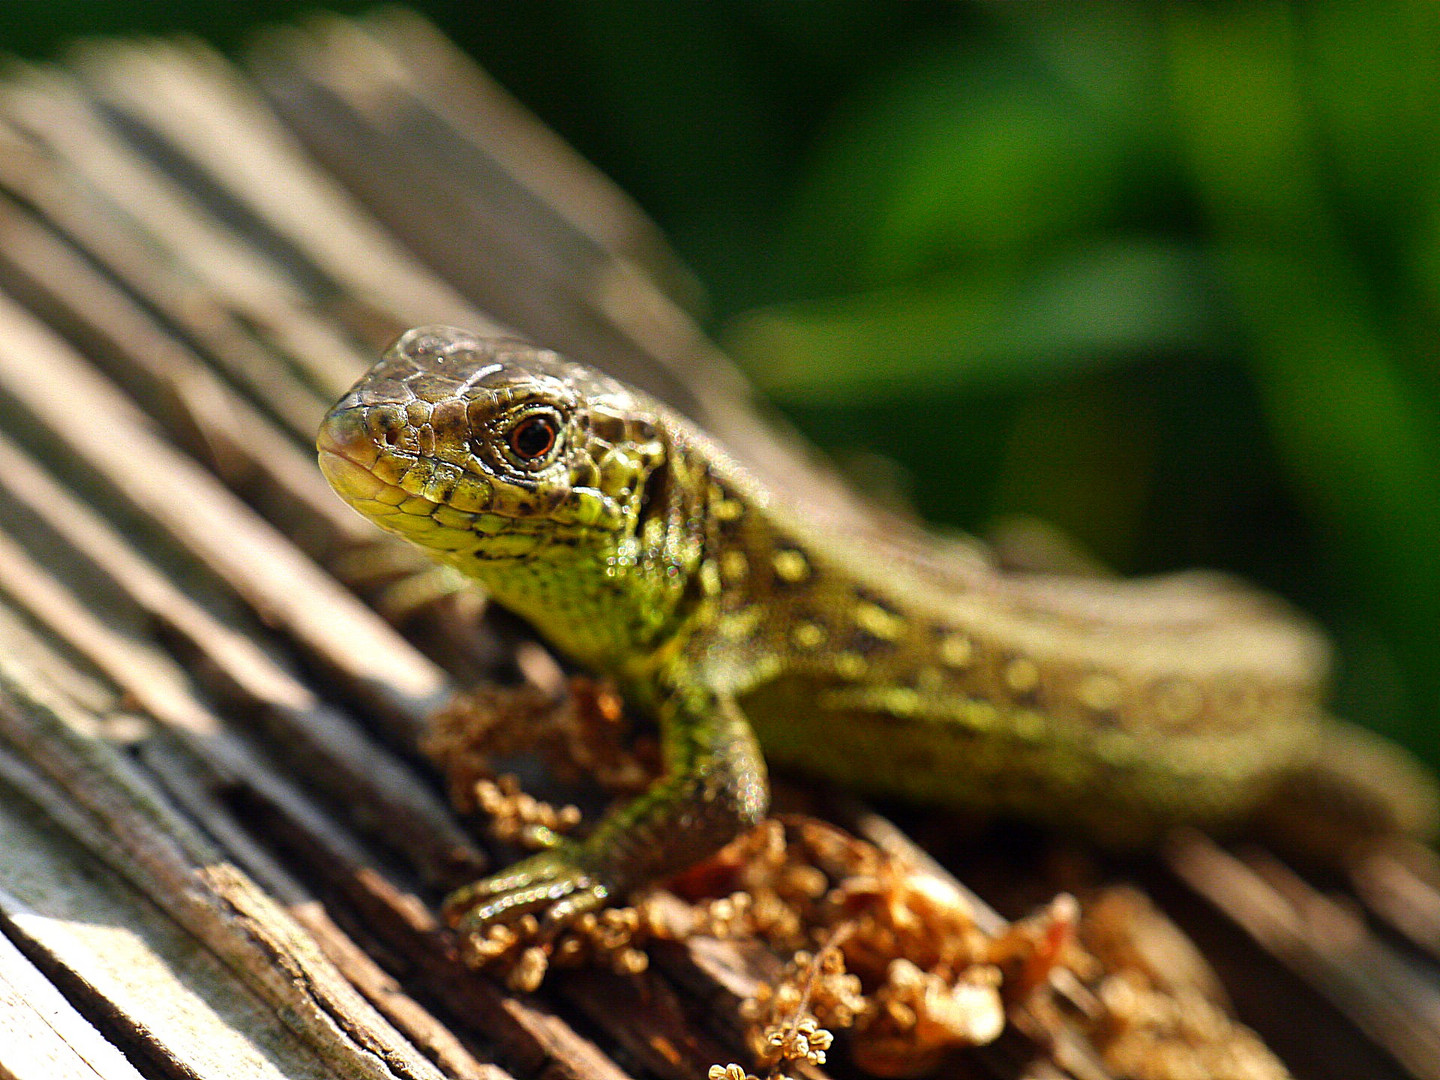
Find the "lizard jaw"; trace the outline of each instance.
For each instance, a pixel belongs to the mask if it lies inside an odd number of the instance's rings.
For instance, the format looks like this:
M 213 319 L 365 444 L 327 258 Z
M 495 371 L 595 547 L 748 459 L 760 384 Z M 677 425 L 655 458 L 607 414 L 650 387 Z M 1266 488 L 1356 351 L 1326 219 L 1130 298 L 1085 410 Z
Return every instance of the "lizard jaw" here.
M 432 557 L 478 577 L 486 577 L 482 564 L 527 558 L 550 541 L 571 542 L 588 534 L 604 518 L 606 507 L 596 493 L 583 489 L 570 493 L 581 509 L 576 521 L 561 523 L 535 518 L 519 518 L 489 509 L 495 501 L 491 485 L 448 464 L 405 454 L 379 444 L 362 410 L 333 410 L 316 437 L 320 472 L 344 502 L 378 527 L 413 542 Z

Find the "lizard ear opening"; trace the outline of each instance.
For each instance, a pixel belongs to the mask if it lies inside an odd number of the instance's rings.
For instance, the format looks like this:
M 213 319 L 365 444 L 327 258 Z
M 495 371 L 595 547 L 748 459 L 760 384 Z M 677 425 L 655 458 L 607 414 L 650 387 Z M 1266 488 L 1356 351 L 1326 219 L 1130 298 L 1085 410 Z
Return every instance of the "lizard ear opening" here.
M 636 517 L 636 534 L 643 532 L 648 522 L 657 518 L 663 518 L 670 502 L 671 482 L 671 471 L 667 464 L 661 463 L 649 472 L 639 496 Z

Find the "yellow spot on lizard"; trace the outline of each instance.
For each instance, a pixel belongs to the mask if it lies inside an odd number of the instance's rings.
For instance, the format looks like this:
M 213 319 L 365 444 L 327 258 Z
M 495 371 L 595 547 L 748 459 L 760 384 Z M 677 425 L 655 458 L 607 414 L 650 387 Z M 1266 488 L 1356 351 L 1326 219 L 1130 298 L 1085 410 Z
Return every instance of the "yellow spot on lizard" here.
M 804 555 L 793 549 L 782 549 L 775 552 L 772 558 L 772 564 L 776 575 L 784 581 L 793 584 L 800 583 L 808 577 L 810 570 L 809 564 Z
M 857 604 L 853 612 L 854 621 L 858 627 L 877 638 L 885 640 L 894 640 L 900 637 L 906 625 L 903 618 L 873 603 L 862 602 Z

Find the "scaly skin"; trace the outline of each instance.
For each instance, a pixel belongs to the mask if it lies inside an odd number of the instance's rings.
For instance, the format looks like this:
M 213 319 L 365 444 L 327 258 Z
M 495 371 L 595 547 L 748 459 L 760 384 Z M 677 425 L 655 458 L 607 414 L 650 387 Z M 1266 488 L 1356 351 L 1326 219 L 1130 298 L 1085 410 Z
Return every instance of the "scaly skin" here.
M 649 791 L 608 815 L 585 841 L 563 843 L 457 893 L 447 905 L 466 931 L 532 911 L 556 925 L 644 882 L 675 872 L 718 848 L 764 816 L 767 779 L 756 735 L 772 761 L 877 791 L 1027 815 L 1119 843 L 1143 841 L 1175 821 L 1217 825 L 1243 817 L 1283 778 L 1309 767 L 1337 731 L 1319 708 L 1328 652 L 1320 637 L 1275 602 L 1219 577 L 1192 575 L 1129 583 L 1004 575 L 978 560 L 946 560 L 897 544 L 827 534 L 808 522 L 801 504 L 764 489 L 687 421 L 635 390 L 534 346 L 432 326 L 408 332 L 328 415 L 319 436 L 320 466 L 337 493 L 362 514 L 480 582 L 563 653 L 618 682 L 629 702 L 659 720 L 665 773 Z

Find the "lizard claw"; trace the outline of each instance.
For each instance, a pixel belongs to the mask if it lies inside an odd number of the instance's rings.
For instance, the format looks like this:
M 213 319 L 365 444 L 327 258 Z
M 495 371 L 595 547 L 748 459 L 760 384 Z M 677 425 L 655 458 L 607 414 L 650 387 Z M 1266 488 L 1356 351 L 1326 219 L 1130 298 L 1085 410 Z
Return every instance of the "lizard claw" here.
M 526 859 L 497 874 L 458 889 L 447 897 L 442 908 L 442 914 L 448 924 L 463 936 L 482 935 L 491 925 L 512 924 L 527 914 L 540 919 L 542 938 L 548 938 L 583 914 L 603 906 L 613 891 L 582 863 L 579 845 L 562 844 Z

